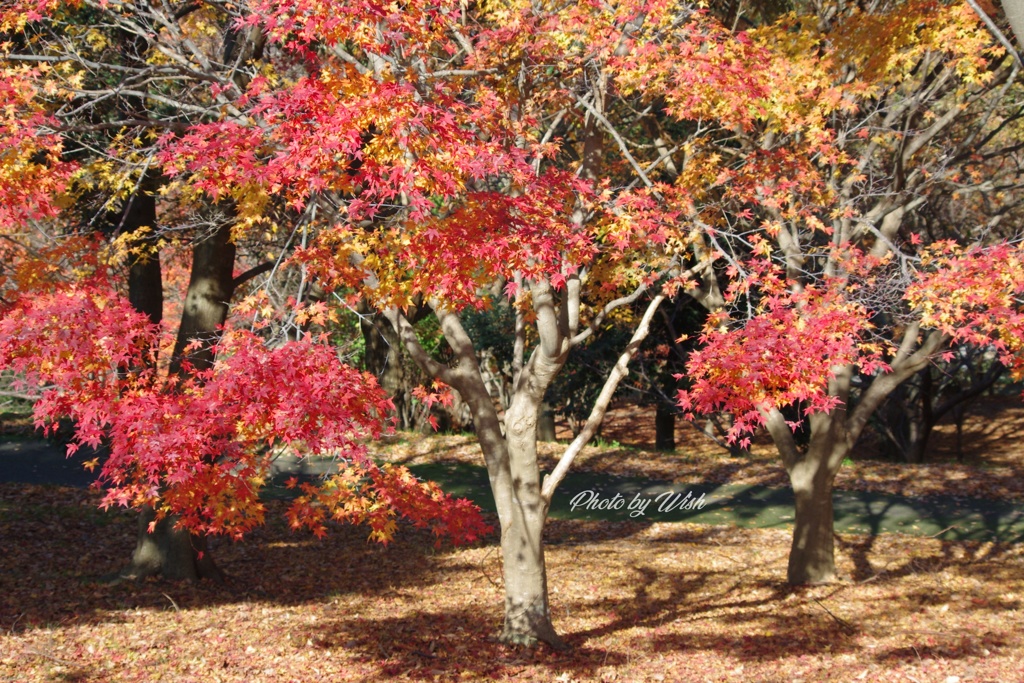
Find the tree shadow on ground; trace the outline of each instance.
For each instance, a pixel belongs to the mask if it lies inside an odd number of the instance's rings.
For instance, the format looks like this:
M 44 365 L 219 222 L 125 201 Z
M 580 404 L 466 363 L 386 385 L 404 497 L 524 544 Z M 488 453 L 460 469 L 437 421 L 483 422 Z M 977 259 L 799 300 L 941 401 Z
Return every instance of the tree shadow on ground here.
M 929 439 L 928 461 L 933 462 L 961 462 L 978 465 L 1020 465 L 1019 436 L 1024 425 L 1024 407 L 1018 393 L 1012 395 L 990 396 L 970 403 L 963 424 L 962 438 L 963 453 L 958 453 L 954 418 L 949 414 L 941 421 Z
M 558 652 L 544 646 L 527 648 L 501 645 L 494 636 L 497 630 L 495 621 L 480 610 L 462 609 L 439 612 L 418 612 L 402 617 L 380 618 L 357 618 L 341 615 L 301 634 L 325 650 L 340 649 L 358 652 L 363 659 L 376 661 L 380 678 L 401 677 L 416 680 L 436 680 L 439 675 L 460 677 L 470 680 L 503 680 L 519 667 L 538 666 L 550 671 L 550 681 L 567 668 L 577 677 L 593 675 L 598 669 L 622 665 L 628 656 L 622 653 L 588 646 L 573 634 L 567 637 L 571 650 Z M 375 676 L 365 680 L 382 680 Z
M 46 486 L 2 484 L 0 488 L 0 534 L 5 544 L 0 559 L 0 613 L 18 621 L 16 625 L 0 623 L 0 630 L 74 621 L 78 623 L 110 620 L 109 610 L 126 608 L 177 609 L 247 600 L 268 601 L 281 604 L 299 604 L 342 594 L 373 591 L 379 594 L 413 594 L 438 582 L 445 570 L 434 560 L 450 550 L 435 550 L 430 533 L 410 528 L 402 530 L 397 541 L 387 547 L 367 541 L 368 528 L 336 524 L 325 539 L 319 540 L 308 533 L 289 530 L 282 515 L 284 502 L 271 501 L 266 524 L 238 543 L 222 538 L 211 539 L 211 553 L 229 577 L 225 584 L 168 582 L 157 579 L 115 582 L 108 580 L 127 565 L 134 547 L 137 521 L 135 512 L 123 510 L 100 511 L 96 507 L 97 495 L 86 490 Z M 272 576 L 262 569 L 274 567 Z
M 857 640 L 863 624 L 853 617 L 845 622 L 834 607 L 853 584 L 839 584 L 826 593 L 790 588 L 781 582 L 786 543 L 779 541 L 767 552 L 752 546 L 762 532 L 704 526 L 554 520 L 547 529 L 553 612 L 573 651 L 568 653 L 510 648 L 492 641 L 501 624 L 500 554 L 493 544 L 464 553 L 434 549 L 430 533 L 406 528 L 388 548 L 367 543 L 363 527 L 338 527 L 323 541 L 289 531 L 272 509 L 269 524 L 241 543 L 220 542 L 213 552 L 232 580 L 225 586 L 178 584 L 160 581 L 109 585 L 96 579 L 123 566 L 133 546 L 135 515 L 123 512 L 101 513 L 95 509 L 95 496 L 83 490 L 0 486 L 0 533 L 6 542 L 0 564 L 0 634 L 130 622 L 132 610 L 200 613 L 215 606 L 247 603 L 291 607 L 318 606 L 318 620 L 281 635 L 305 647 L 338 653 L 365 663 L 377 673 L 364 680 L 384 680 L 402 675 L 419 681 L 463 675 L 473 681 L 512 675 L 521 667 L 542 668 L 550 681 L 568 670 L 576 677 L 600 677 L 607 668 L 627 666 L 632 653 L 717 652 L 742 662 L 771 663 L 790 656 L 850 654 L 884 663 L 912 661 L 911 656 L 969 657 L 984 649 L 1009 648 L 1012 638 L 995 633 L 966 634 L 962 643 L 949 636 L 867 652 Z M 1012 546 L 934 542 L 935 551 L 879 565 L 871 537 L 848 541 L 839 551 L 863 558 L 854 564 L 858 582 L 896 587 L 901 577 L 959 571 L 983 581 L 1007 583 L 1020 571 L 1020 554 Z M 926 607 L 954 599 L 950 589 L 932 582 L 902 593 L 900 604 L 881 599 L 879 609 L 894 613 L 908 604 Z M 626 583 L 574 587 L 574 575 L 584 563 L 598 568 L 596 582 L 617 571 Z M 1021 609 L 1020 599 L 1006 595 L 971 604 L 971 609 L 995 615 Z M 670 558 L 673 553 L 700 554 L 693 570 L 679 571 L 645 557 Z M 67 680 L 88 680 L 95 672 L 79 667 L 66 670 Z
M 386 546 L 367 541 L 367 527 L 334 524 L 324 540 L 288 528 L 283 516 L 285 501 L 268 501 L 267 524 L 237 543 L 224 538 L 210 538 L 211 554 L 228 576 L 225 584 L 169 582 L 157 579 L 115 582 L 109 580 L 126 566 L 134 548 L 137 520 L 135 512 L 119 509 L 97 510 L 98 494 L 84 489 L 39 485 L 0 484 L 0 536 L 5 542 L 0 559 L 0 612 L 12 621 L 0 624 L 0 632 L 74 621 L 78 624 L 109 622 L 120 609 L 183 609 L 252 600 L 292 606 L 342 595 L 368 593 L 380 596 L 409 597 L 444 583 L 445 576 L 468 568 L 443 560 L 453 551 L 448 544 L 438 549 L 430 532 L 402 524 L 396 541 Z M 552 522 L 551 543 L 572 546 L 631 537 L 649 527 L 649 523 L 558 522 Z M 470 568 L 480 573 L 481 580 L 501 582 L 500 566 Z M 489 559 L 496 564 L 500 555 L 491 537 Z M 272 575 L 262 568 L 275 568 Z

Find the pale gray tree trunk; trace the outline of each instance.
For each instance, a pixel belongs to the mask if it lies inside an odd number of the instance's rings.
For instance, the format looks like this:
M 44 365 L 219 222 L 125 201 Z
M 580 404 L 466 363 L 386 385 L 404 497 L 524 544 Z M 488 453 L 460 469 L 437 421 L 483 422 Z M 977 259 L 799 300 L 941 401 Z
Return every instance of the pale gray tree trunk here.
M 504 432 L 480 369 L 473 344 L 455 314 L 435 306 L 441 328 L 458 361 L 454 367 L 445 366 L 430 357 L 420 345 L 412 326 L 399 310 L 392 309 L 385 312 L 415 361 L 427 373 L 456 388 L 470 408 L 477 437 L 483 454 L 499 521 L 505 595 L 505 619 L 500 638 L 507 643 L 531 645 L 541 641 L 560 649 L 566 646 L 552 624 L 542 535 L 553 493 L 575 458 L 597 430 L 618 385 L 627 373 L 626 367 L 649 332 L 651 318 L 665 296 L 654 296 L 633 336 L 611 372 L 580 435 L 567 448 L 554 470 L 542 479 L 537 457 L 538 429 L 545 391 L 563 366 L 573 342 L 579 287 L 578 281 L 567 285 L 561 307 L 554 306 L 554 294 L 545 282 L 533 287 L 533 299 L 541 341 L 526 361 L 517 360 L 511 403 L 505 413 Z M 632 303 L 644 290 L 640 289 L 620 303 Z M 599 329 L 602 319 L 597 319 L 591 329 Z M 576 342 L 590 336 L 581 333 Z
M 1024 0 L 1002 0 L 1002 5 L 1013 34 L 1016 39 L 1018 45 L 1024 45 Z
M 515 396 L 505 418 L 507 451 L 511 478 L 511 497 L 503 497 L 504 514 L 499 511 L 501 522 L 501 545 L 505 586 L 505 620 L 501 636 L 503 642 L 529 644 L 540 640 L 556 647 L 565 645 L 556 633 L 551 621 L 543 543 L 543 533 L 548 507 L 541 494 L 541 483 L 536 450 L 538 421 L 540 417 L 541 401 L 535 396 L 526 396 L 521 393 Z

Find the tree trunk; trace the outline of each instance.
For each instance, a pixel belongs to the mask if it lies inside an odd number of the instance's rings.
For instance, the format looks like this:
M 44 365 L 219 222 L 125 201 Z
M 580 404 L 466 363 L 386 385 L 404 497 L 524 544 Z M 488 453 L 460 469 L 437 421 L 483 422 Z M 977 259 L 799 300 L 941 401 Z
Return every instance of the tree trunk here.
M 204 536 L 191 534 L 186 530 L 174 527 L 174 518 L 164 518 L 155 524 L 153 532 L 149 533 L 149 526 L 155 519 L 155 512 L 150 506 L 140 513 L 137 541 L 130 567 L 121 574 L 126 578 L 139 579 L 160 574 L 164 579 L 196 581 L 200 579 L 209 579 L 219 582 L 224 581 L 224 575 L 216 565 L 208 550 L 207 540 Z
M 828 394 L 839 399 L 839 405 L 828 413 L 814 413 L 807 418 L 810 428 L 810 440 L 805 452 L 800 448 L 782 412 L 775 408 L 765 412 L 766 426 L 779 452 L 793 488 L 796 503 L 794 533 L 787 574 L 790 584 L 825 583 L 835 579 L 833 506 L 831 494 L 834 478 L 872 415 L 884 400 L 903 382 L 926 366 L 931 357 L 948 339 L 939 332 L 932 332 L 918 345 L 919 326 L 915 322 L 904 331 L 904 339 L 892 364 L 892 372 L 875 376 L 867 387 L 862 390 L 859 401 L 850 408 L 850 387 L 854 370 L 852 366 L 837 366 L 828 385 Z
M 224 323 L 234 287 L 232 276 L 236 247 L 230 242 L 230 225 L 224 224 L 213 235 L 194 244 L 191 276 L 183 313 L 169 371 L 175 375 L 188 370 L 182 366 L 184 346 L 197 337 L 205 343 L 189 360 L 194 369 L 206 369 L 212 365 L 214 344 L 218 328 Z M 156 574 L 172 579 L 224 578 L 208 553 L 206 539 L 175 528 L 175 517 L 162 519 L 150 534 L 148 525 L 156 518 L 153 509 L 145 509 L 140 514 L 137 544 L 129 567 L 122 572 L 122 576 L 140 578 Z M 154 324 L 161 323 L 163 308 L 162 275 L 158 252 L 134 258 L 129 265 L 129 300 L 135 309 L 147 315 Z M 158 173 L 145 172 L 135 193 L 127 201 L 114 226 L 115 231 L 134 232 L 147 227 L 152 233 L 145 243 L 154 240 L 157 228 L 156 194 Z M 121 31 L 122 54 L 131 64 L 138 64 L 150 45 L 146 37 Z M 140 97 L 131 96 L 118 98 L 118 108 L 129 118 L 147 118 L 145 104 Z M 232 48 L 225 47 L 226 56 Z
M 845 407 L 838 407 L 830 413 L 820 413 L 809 416 L 810 440 L 805 452 L 801 452 L 781 413 L 775 411 L 769 422 L 769 430 L 780 449 L 793 491 L 795 500 L 794 532 L 787 573 L 788 582 L 795 585 L 829 583 L 836 579 L 834 552 L 834 520 L 832 494 L 833 482 L 854 441 L 848 432 Z M 829 385 L 834 389 L 838 381 L 846 387 L 849 372 L 845 371 Z M 844 388 L 837 392 L 845 398 L 848 394 Z
M 546 402 L 541 404 L 539 411 L 537 433 L 537 439 L 542 442 L 556 442 L 556 430 L 555 413 L 553 408 Z
M 505 589 L 505 620 L 500 638 L 504 643 L 533 646 L 538 642 L 544 642 L 558 649 L 563 649 L 565 644 L 555 631 L 551 621 L 542 537 L 543 519 L 515 515 L 511 524 L 502 528 L 502 549 Z
M 904 453 L 904 457 L 907 463 L 914 464 L 919 464 L 924 462 L 927 449 L 928 438 L 935 425 L 930 422 L 926 422 L 922 419 L 911 419 L 908 426 L 907 443 Z
M 192 550 L 192 543 L 188 533 L 172 529 L 166 519 L 157 524 L 153 534 L 148 534 L 148 526 L 156 517 L 151 507 L 140 512 L 136 547 L 129 566 L 120 573 L 123 578 L 139 579 L 162 573 L 166 578 L 196 580 L 200 575 L 200 565 Z M 128 265 L 128 289 L 129 301 L 136 310 L 146 315 L 153 324 L 161 324 L 163 308 L 162 273 L 159 252 L 147 253 L 144 248 L 141 254 L 134 256 Z M 154 232 L 157 225 L 155 193 L 156 184 L 149 173 L 139 184 L 139 191 L 127 199 L 123 210 L 110 218 L 115 232 L 131 234 L 147 228 Z M 143 234 L 140 246 L 146 246 L 154 237 Z M 205 560 L 203 564 L 212 565 L 212 560 Z M 216 567 L 206 570 L 213 575 Z
M 529 645 L 544 642 L 559 650 L 567 647 L 552 625 L 548 600 L 543 540 L 543 531 L 548 509 L 547 499 L 542 495 L 540 472 L 537 460 L 537 429 L 539 413 L 546 389 L 564 362 L 567 350 L 555 357 L 536 350 L 518 376 L 513 397 L 505 414 L 504 433 L 493 401 L 484 382 L 473 345 L 457 316 L 442 309 L 435 309 L 443 332 L 458 360 L 456 367 L 442 365 L 430 357 L 421 346 L 411 324 L 396 308 L 385 313 L 415 361 L 426 373 L 439 378 L 456 388 L 470 409 L 477 438 L 483 454 L 499 520 L 505 589 L 505 621 L 500 637 L 503 642 Z
M 203 371 L 212 367 L 214 360 L 214 345 L 221 335 L 219 329 L 225 322 L 234 288 L 232 278 L 235 256 L 235 245 L 230 242 L 230 224 L 223 224 L 216 232 L 193 245 L 193 261 L 180 324 L 169 371 L 172 375 L 186 373 L 190 370 Z M 184 348 L 196 339 L 202 343 L 186 357 Z
M 670 408 L 659 402 L 657 405 L 655 419 L 655 446 L 656 450 L 670 452 L 674 451 L 676 447 L 675 436 L 675 414 Z
M 566 646 L 553 627 L 549 609 L 543 541 L 543 530 L 548 509 L 541 496 L 541 483 L 536 451 L 538 418 L 542 404 L 524 393 L 516 396 L 506 415 L 506 440 L 513 495 L 494 498 L 504 510 L 499 509 L 501 524 L 501 542 L 506 596 L 505 605 L 505 620 L 501 636 L 501 641 L 512 644 L 534 645 L 540 640 L 560 650 Z
M 364 360 L 365 369 L 377 377 L 381 387 L 391 397 L 396 409 L 397 429 L 412 430 L 417 428 L 414 412 L 411 402 L 407 400 L 410 389 L 402 359 L 401 341 L 389 322 L 381 314 L 372 314 L 367 311 L 360 319 L 360 325 L 365 345 Z
M 835 579 L 834 543 L 834 519 L 832 495 L 833 475 L 829 475 L 826 468 L 808 453 L 807 459 L 789 473 L 795 499 L 795 519 L 794 532 L 787 573 L 788 582 L 795 585 L 829 583 Z
M 839 407 L 828 413 L 810 415 L 810 442 L 805 450 L 799 448 L 786 419 L 779 410 L 769 412 L 766 425 L 779 451 L 790 479 L 795 501 L 795 514 L 793 538 L 788 564 L 787 581 L 795 585 L 829 583 L 836 579 L 834 552 L 834 521 L 832 491 L 834 479 L 851 447 L 852 440 L 847 437 L 845 407 Z M 838 379 L 843 382 L 850 373 L 845 373 Z
M 129 301 L 135 310 L 146 315 L 154 325 L 162 321 L 163 305 L 162 272 L 159 252 L 154 248 L 151 253 L 144 253 L 133 257 L 129 263 L 128 286 Z M 140 190 L 127 200 L 127 205 L 119 218 L 120 228 L 126 233 L 136 233 L 141 227 L 156 231 L 156 197 L 157 183 L 147 175 L 140 183 Z M 142 245 L 151 246 L 156 238 L 151 236 L 142 239 Z
M 169 370 L 174 374 L 186 374 L 193 370 L 206 370 L 212 366 L 214 358 L 214 345 L 219 336 L 219 329 L 226 319 L 230 300 L 234 289 L 232 277 L 236 247 L 230 242 L 230 225 L 224 225 L 208 238 L 194 245 L 192 268 L 178 335 Z M 224 577 L 209 552 L 206 538 L 175 527 L 178 518 L 170 516 L 157 523 L 151 533 L 148 525 L 155 520 L 154 510 L 146 509 L 140 515 L 136 548 L 130 564 L 121 574 L 128 578 L 142 578 L 159 574 L 165 578 L 194 580 L 205 578 L 221 581 Z M 203 343 L 185 358 L 184 349 L 195 338 Z
M 927 448 L 928 437 L 935 425 L 935 421 L 932 416 L 933 386 L 931 366 L 927 366 L 917 374 L 918 384 L 915 391 L 909 391 L 912 398 L 906 408 L 906 414 L 908 421 L 906 446 L 904 450 L 904 458 L 908 463 L 917 464 L 924 461 Z

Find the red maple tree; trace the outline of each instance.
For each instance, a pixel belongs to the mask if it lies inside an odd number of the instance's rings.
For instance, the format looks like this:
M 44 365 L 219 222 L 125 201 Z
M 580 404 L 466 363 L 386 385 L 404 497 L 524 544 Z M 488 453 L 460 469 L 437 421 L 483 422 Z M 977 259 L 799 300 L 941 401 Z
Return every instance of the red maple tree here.
M 92 52 L 109 58 L 112 44 L 97 26 L 80 53 L 7 44 L 8 78 L 27 82 L 23 106 L 40 111 L 34 130 L 75 140 L 83 170 L 75 179 L 93 191 L 162 197 L 171 216 L 218 209 L 230 217 L 195 242 L 190 283 L 168 373 L 159 373 L 158 336 L 97 278 L 58 287 L 50 298 L 26 289 L 4 321 L 20 341 L 3 356 L 46 382 L 67 382 L 41 410 L 77 411 L 83 443 L 105 432 L 124 450 L 105 475 L 122 501 L 154 505 L 200 531 L 243 530 L 259 519 L 258 502 L 245 488 L 261 477 L 260 444 L 309 442 L 314 448 L 346 448 L 352 463 L 329 488 L 304 491 L 292 520 L 319 528 L 328 515 L 367 521 L 385 537 L 390 517 L 373 516 L 380 498 L 420 520 L 443 514 L 441 528 L 467 538 L 481 529 L 475 517 L 399 472 L 374 469 L 360 454 L 358 435 L 371 434 L 387 403 L 369 380 L 343 368 L 308 327 L 328 330 L 332 306 L 365 305 L 383 314 L 424 372 L 457 390 L 471 412 L 498 511 L 505 576 L 505 641 L 563 643 L 550 622 L 542 529 L 558 485 L 598 426 L 660 304 L 669 296 L 687 296 L 710 313 L 681 401 L 690 410 L 731 412 L 735 440 L 763 425 L 775 440 L 796 492 L 797 518 L 788 578 L 795 583 L 833 578 L 831 481 L 874 408 L 891 390 L 951 343 L 993 344 L 1007 363 L 1016 363 L 1020 273 L 1018 252 L 999 231 L 969 231 L 956 247 L 918 229 L 913 218 L 941 197 L 972 195 L 998 176 L 1008 211 L 1017 206 L 1015 113 L 1003 100 L 1017 71 L 968 8 L 916 0 L 896 7 L 768 16 L 750 30 L 687 4 L 654 0 L 549 6 L 512 0 L 471 9 L 454 2 L 373 3 L 294 0 L 238 6 L 191 4 L 174 14 L 149 6 L 98 6 L 137 39 L 115 62 L 125 77 L 117 90 L 91 82 L 81 87 L 28 64 L 60 64 L 82 83 L 92 77 Z M 633 330 L 580 433 L 551 472 L 541 476 L 536 454 L 537 418 L 546 391 L 572 351 L 614 320 Z M 501 415 L 490 397 L 462 312 L 508 305 L 515 317 L 512 399 Z M 8 221 L 59 220 L 57 195 L 76 193 L 56 139 L 45 159 L 31 142 L 2 166 L 6 193 L 33 174 L 52 179 Z M 257 273 L 271 273 L 268 289 L 243 307 L 298 338 L 276 349 L 241 331 L 220 332 L 232 293 Z M 67 327 L 21 327 L 29 316 L 67 321 L 87 311 L 98 325 L 106 306 L 119 312 L 117 333 L 71 343 Z M 455 360 L 442 364 L 424 349 L 408 316 L 417 305 L 432 309 Z M 124 208 L 121 248 L 142 269 L 162 243 Z M 3 15 L 4 30 L 25 33 L 32 22 L 79 8 L 75 3 L 31 2 Z M 235 246 L 269 240 L 273 258 L 234 276 Z M 78 132 L 120 131 L 106 142 L 109 160 L 89 158 Z M 287 272 L 296 286 L 291 300 L 270 295 Z M 810 444 L 798 444 L 792 430 L 806 417 Z M 167 436 L 182 419 L 202 428 Z M 127 100 L 115 112 L 103 108 L 111 96 Z M 59 120 L 86 111 L 102 121 Z M 167 80 L 158 89 L 149 78 L 153 68 Z

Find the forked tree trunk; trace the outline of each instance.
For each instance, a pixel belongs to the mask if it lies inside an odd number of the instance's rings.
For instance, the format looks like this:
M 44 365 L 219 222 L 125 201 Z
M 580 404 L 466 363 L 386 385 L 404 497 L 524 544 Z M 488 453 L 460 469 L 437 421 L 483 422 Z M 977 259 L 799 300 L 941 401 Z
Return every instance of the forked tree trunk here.
M 789 584 L 800 584 L 829 582 L 835 579 L 833 506 L 832 501 L 832 487 L 835 477 L 872 415 L 884 400 L 903 382 L 927 366 L 930 359 L 948 340 L 941 332 L 933 331 L 927 334 L 922 342 L 918 344 L 919 326 L 913 323 L 904 332 L 904 338 L 891 364 L 891 372 L 876 376 L 861 393 L 856 405 L 850 407 L 850 390 L 853 366 L 836 367 L 828 386 L 828 394 L 839 399 L 839 405 L 829 413 L 815 413 L 808 417 L 810 440 L 806 452 L 801 453 L 783 414 L 777 410 L 768 411 L 766 425 L 778 449 L 793 486 L 796 505 L 793 543 L 787 573 Z
M 214 344 L 219 335 L 218 329 L 226 320 L 228 305 L 234 289 L 232 277 L 236 247 L 230 242 L 230 225 L 224 225 L 215 233 L 194 246 L 192 268 L 178 335 L 170 366 L 171 374 L 186 374 L 190 369 L 205 370 L 212 366 L 214 358 Z M 152 509 L 146 509 L 140 515 L 136 547 L 130 565 L 120 573 L 125 578 L 142 578 L 159 574 L 165 578 L 194 580 L 205 578 L 220 581 L 224 578 L 209 552 L 206 538 L 175 527 L 178 519 L 170 515 L 157 523 L 151 533 L 148 526 L 156 518 Z M 195 338 L 203 343 L 186 357 L 185 348 Z
M 478 373 L 472 371 L 473 359 L 465 358 L 468 372 L 459 374 L 464 381 L 457 384 L 471 410 L 477 435 L 487 466 L 489 480 L 499 519 L 505 593 L 505 617 L 500 639 L 508 644 L 531 645 L 544 642 L 557 649 L 565 649 L 565 644 L 553 627 L 548 599 L 546 568 L 543 544 L 543 532 L 547 514 L 547 505 L 541 494 L 541 483 L 536 450 L 540 398 L 517 394 L 505 416 L 506 431 L 503 435 L 494 406 Z
M 494 404 L 483 380 L 473 343 L 456 315 L 435 307 L 441 328 L 459 362 L 454 367 L 440 364 L 425 352 L 410 322 L 395 308 L 384 312 L 417 364 L 426 372 L 454 386 L 470 408 L 479 445 L 482 449 L 499 519 L 505 588 L 505 617 L 501 637 L 504 642 L 531 645 L 541 641 L 561 650 L 567 646 L 552 626 L 543 543 L 543 531 L 552 495 L 576 456 L 595 433 L 621 380 L 626 376 L 628 364 L 649 332 L 650 322 L 665 296 L 661 293 L 653 297 L 626 348 L 606 380 L 582 432 L 567 449 L 542 484 L 537 457 L 538 423 L 546 390 L 564 364 L 570 348 L 568 336 L 575 331 L 578 305 L 563 317 L 563 334 L 552 332 L 553 295 L 549 287 L 540 283 L 533 287 L 533 302 L 542 339 L 525 364 L 518 361 L 513 396 L 506 412 L 504 434 Z M 574 284 L 566 286 L 566 301 L 573 300 Z
M 561 650 L 566 645 L 553 628 L 548 600 L 546 569 L 543 547 L 543 531 L 549 505 L 542 494 L 536 446 L 539 414 L 545 391 L 564 362 L 564 356 L 555 358 L 535 352 L 516 384 L 517 389 L 505 414 L 504 431 L 480 371 L 472 341 L 455 315 L 437 310 L 442 330 L 459 360 L 455 368 L 443 366 L 430 358 L 420 344 L 412 324 L 394 308 L 385 313 L 414 359 L 424 371 L 447 382 L 456 388 L 469 407 L 477 437 L 485 459 L 489 481 L 499 520 L 505 591 L 505 619 L 500 638 L 506 643 L 528 645 L 544 642 Z
M 834 548 L 834 516 L 832 494 L 833 482 L 850 448 L 850 442 L 847 437 L 845 408 L 839 407 L 830 414 L 818 413 L 809 418 L 811 433 L 810 442 L 805 451 L 799 449 L 784 416 L 777 409 L 769 415 L 767 426 L 782 456 L 784 466 L 789 476 L 795 500 L 795 513 L 793 537 L 787 571 L 787 580 L 792 585 L 829 583 L 836 579 Z

